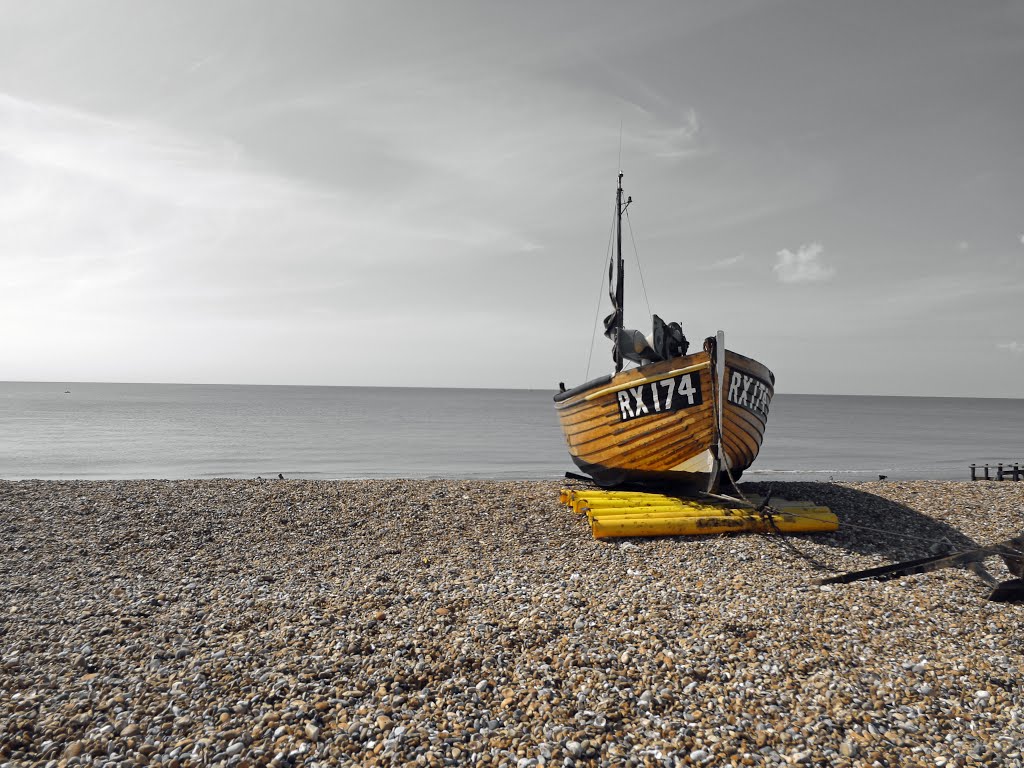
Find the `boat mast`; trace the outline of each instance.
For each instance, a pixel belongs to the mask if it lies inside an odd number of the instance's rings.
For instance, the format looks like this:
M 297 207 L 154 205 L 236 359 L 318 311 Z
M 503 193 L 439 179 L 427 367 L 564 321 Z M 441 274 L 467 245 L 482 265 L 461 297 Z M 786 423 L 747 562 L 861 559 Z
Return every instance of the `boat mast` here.
M 621 372 L 623 365 L 623 356 L 621 352 L 620 339 L 624 326 L 624 265 L 622 253 L 622 217 L 632 200 L 630 195 L 624 205 L 622 200 L 623 192 L 622 183 L 623 173 L 619 170 L 616 197 L 616 265 L 617 273 L 615 293 L 615 304 L 618 314 L 614 338 L 615 348 L 614 360 L 616 364 L 615 373 Z

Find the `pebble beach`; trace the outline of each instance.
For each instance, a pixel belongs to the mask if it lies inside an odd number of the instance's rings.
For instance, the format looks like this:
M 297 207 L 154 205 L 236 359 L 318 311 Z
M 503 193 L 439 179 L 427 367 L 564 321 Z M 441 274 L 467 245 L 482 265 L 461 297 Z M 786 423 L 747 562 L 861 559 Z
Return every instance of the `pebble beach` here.
M 1024 530 L 1024 482 L 751 483 L 742 489 L 828 505 L 842 521 L 835 533 L 787 536 L 738 535 L 594 541 L 585 520 L 558 503 L 563 482 L 212 480 L 208 481 L 0 481 L 0 766 L 256 766 L 329 765 L 660 766 L 909 766 L 1024 765 L 1024 606 L 988 602 L 989 588 L 974 574 L 954 568 L 890 580 L 819 586 L 820 577 L 1007 539 Z M 1011 578 L 1001 560 L 985 561 L 996 579 Z

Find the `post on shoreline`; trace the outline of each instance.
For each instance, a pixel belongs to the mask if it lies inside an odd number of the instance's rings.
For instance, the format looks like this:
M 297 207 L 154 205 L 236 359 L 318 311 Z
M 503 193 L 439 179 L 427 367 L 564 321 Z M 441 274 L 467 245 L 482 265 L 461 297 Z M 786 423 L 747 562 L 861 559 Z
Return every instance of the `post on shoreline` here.
M 998 463 L 995 467 L 995 477 L 990 476 L 990 465 L 986 463 L 985 465 L 981 466 L 975 463 L 970 463 L 971 481 L 984 480 L 991 480 L 1002 481 L 1006 480 L 1019 481 L 1024 480 L 1024 470 L 1021 469 L 1020 462 L 1015 462 L 1012 466 L 1008 464 Z M 979 470 L 983 472 L 983 476 L 979 478 Z

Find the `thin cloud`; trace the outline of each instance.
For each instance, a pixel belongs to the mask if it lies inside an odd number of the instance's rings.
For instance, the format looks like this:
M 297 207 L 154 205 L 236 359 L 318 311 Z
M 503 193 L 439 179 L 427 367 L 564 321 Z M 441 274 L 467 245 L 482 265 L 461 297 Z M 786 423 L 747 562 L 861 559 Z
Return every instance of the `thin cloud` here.
M 697 268 L 703 271 L 722 270 L 730 268 L 744 261 L 747 254 L 739 254 L 734 256 L 728 257 L 699 267 Z
M 140 121 L 115 120 L 61 106 L 29 101 L 0 93 L 0 170 L 6 182 L 1 192 L 0 249 L 8 260 L 8 279 L 22 286 L 83 286 L 94 292 L 103 284 L 120 291 L 126 280 L 147 273 L 172 271 L 177 275 L 210 278 L 222 270 L 228 286 L 239 282 L 232 274 L 259 275 L 261 266 L 286 266 L 309 252 L 341 239 L 337 211 L 341 203 L 334 192 L 247 167 L 237 146 L 220 140 L 198 141 Z M 148 284 L 157 293 L 172 281 L 162 278 Z M 260 258 L 258 245 L 270 243 L 276 251 Z M 249 269 L 239 269 L 242 258 Z
M 820 282 L 829 280 L 835 275 L 835 269 L 822 263 L 820 258 L 824 250 L 820 242 L 801 245 L 795 252 L 785 249 L 776 252 L 779 259 L 773 268 L 779 281 L 786 283 Z
M 669 159 L 678 159 L 696 155 L 702 152 L 699 142 L 701 130 L 701 125 L 695 110 L 691 108 L 687 112 L 681 124 L 652 130 L 650 136 L 657 157 Z
M 38 174 L 59 174 L 64 178 L 82 179 L 125 194 L 183 208 L 229 210 L 259 209 L 293 200 L 300 190 L 288 180 L 245 170 L 239 147 L 224 141 L 201 143 L 171 133 L 153 125 L 125 120 L 114 120 L 65 107 L 22 100 L 0 92 L 0 155 Z M 312 190 L 306 187 L 300 193 L 309 197 Z
M 1004 343 L 999 343 L 995 346 L 1000 349 L 1006 350 L 1013 354 L 1024 354 L 1024 343 L 1015 340 Z
M 472 218 L 458 212 L 410 211 L 398 225 L 390 213 L 341 189 L 276 173 L 253 162 L 237 144 L 219 139 L 180 134 L 143 120 L 113 119 L 80 110 L 0 93 L 0 174 L 5 180 L 0 196 L 0 250 L 16 268 L 7 272 L 7 282 L 40 285 L 59 275 L 64 283 L 79 272 L 92 283 L 110 273 L 119 280 L 150 267 L 197 266 L 207 278 L 216 273 L 231 285 L 239 283 L 238 272 L 271 285 L 284 273 L 299 274 L 305 261 L 317 265 L 316 274 L 335 271 L 342 261 L 348 266 L 420 259 L 424 242 L 443 244 L 436 257 L 450 257 L 453 244 L 461 252 L 484 248 L 489 252 L 537 250 L 539 244 L 498 222 Z

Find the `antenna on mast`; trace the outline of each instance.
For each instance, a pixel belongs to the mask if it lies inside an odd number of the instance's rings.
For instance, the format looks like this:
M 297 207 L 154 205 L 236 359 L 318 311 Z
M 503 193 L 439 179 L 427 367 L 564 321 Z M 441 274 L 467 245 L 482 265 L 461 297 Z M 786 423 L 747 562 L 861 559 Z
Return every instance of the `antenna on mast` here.
M 618 167 L 621 172 L 622 164 L 622 154 L 623 132 L 623 120 L 620 116 L 619 148 L 618 157 Z

